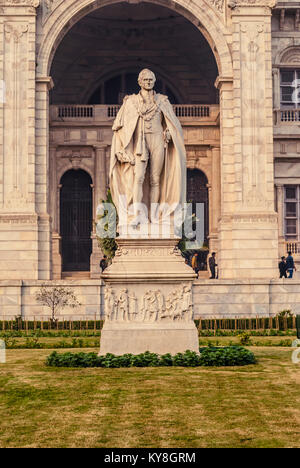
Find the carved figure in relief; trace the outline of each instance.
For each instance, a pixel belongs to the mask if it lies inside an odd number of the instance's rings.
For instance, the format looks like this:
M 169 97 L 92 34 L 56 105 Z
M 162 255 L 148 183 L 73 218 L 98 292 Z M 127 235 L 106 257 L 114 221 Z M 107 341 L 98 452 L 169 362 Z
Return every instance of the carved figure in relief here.
M 117 320 L 116 319 L 116 305 L 117 305 L 114 293 L 111 287 L 110 286 L 106 286 L 104 294 L 105 303 L 104 307 L 105 311 L 105 318 L 109 321 Z
M 191 286 L 185 285 L 187 286 L 182 286 L 181 295 L 181 296 L 182 318 L 186 321 L 191 321 L 193 318 L 193 312 L 192 295 L 192 291 Z
M 156 321 L 160 320 L 164 310 L 164 299 L 163 295 L 160 290 L 154 291 L 150 290 L 145 293 L 143 300 L 143 321 Z
M 121 290 L 118 300 L 118 315 L 117 320 L 120 321 L 124 321 L 128 322 L 129 320 L 129 303 L 128 290 L 125 288 Z
M 137 299 L 134 293 L 130 294 L 128 294 L 129 302 L 129 321 L 136 321 L 138 313 L 137 308 Z

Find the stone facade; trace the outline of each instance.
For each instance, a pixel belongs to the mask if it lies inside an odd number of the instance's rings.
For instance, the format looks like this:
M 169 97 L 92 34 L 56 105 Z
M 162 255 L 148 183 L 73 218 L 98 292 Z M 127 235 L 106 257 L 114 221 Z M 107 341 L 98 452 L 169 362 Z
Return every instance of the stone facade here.
M 177 114 L 184 129 L 188 168 L 201 170 L 206 175 L 209 198 L 209 249 L 218 253 L 219 276 L 221 281 L 240 281 L 251 281 L 255 289 L 257 279 L 267 286 L 277 275 L 278 258 L 290 248 L 300 262 L 299 214 L 295 236 L 287 232 L 295 222 L 287 214 L 286 186 L 296 187 L 299 198 L 300 174 L 299 163 L 300 145 L 298 100 L 292 108 L 283 100 L 282 71 L 300 71 L 300 38 L 298 2 L 277 2 L 270 0 L 155 0 L 143 4 L 148 17 L 142 16 L 140 1 L 119 4 L 112 0 L 0 0 L 0 81 L 4 100 L 0 104 L 0 244 L 1 314 L 30 313 L 23 299 L 35 281 L 73 281 L 93 289 L 100 276 L 98 264 L 101 253 L 93 231 L 91 242 L 90 272 L 63 272 L 61 222 L 61 178 L 69 170 L 83 169 L 92 179 L 93 219 L 99 201 L 106 196 L 108 185 L 108 165 L 112 125 L 119 103 L 109 101 L 113 79 L 121 79 L 119 99 L 134 73 L 145 66 L 152 67 L 160 79 L 162 90 L 172 93 Z M 85 301 L 80 313 L 101 312 L 99 301 L 89 307 Z M 217 285 L 205 282 L 194 285 L 197 292 L 210 287 L 213 294 Z

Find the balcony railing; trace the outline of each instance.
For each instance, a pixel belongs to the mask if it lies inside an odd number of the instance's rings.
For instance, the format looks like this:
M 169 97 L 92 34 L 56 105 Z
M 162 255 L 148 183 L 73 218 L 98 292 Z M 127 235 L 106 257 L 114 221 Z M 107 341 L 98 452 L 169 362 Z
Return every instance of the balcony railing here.
M 102 121 L 113 120 L 116 116 L 120 107 L 119 105 L 50 105 L 50 117 L 51 121 L 58 121 L 62 122 L 69 121 Z M 175 114 L 179 119 L 184 121 L 191 120 L 206 120 L 213 121 L 217 119 L 219 111 L 219 105 L 195 105 L 183 104 L 173 106 Z
M 286 241 L 286 252 L 291 252 L 292 254 L 293 255 L 300 256 L 300 242 L 298 241 Z
M 277 125 L 289 125 L 295 123 L 300 122 L 300 109 L 290 109 L 288 110 L 278 110 L 274 111 L 274 124 Z

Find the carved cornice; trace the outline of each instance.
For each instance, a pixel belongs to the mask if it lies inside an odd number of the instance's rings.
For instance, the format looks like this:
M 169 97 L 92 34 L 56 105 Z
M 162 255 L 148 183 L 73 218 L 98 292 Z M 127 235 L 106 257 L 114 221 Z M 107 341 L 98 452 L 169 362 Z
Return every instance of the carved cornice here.
M 0 0 L 0 4 L 1 8 L 3 6 L 9 7 L 13 6 L 13 7 L 17 6 L 24 7 L 32 7 L 37 8 L 40 4 L 40 0 Z

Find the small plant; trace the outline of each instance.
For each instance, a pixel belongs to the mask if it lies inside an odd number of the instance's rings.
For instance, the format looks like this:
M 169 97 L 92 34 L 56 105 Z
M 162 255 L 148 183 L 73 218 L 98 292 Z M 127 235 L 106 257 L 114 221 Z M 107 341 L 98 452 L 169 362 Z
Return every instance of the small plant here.
M 63 287 L 53 287 L 43 284 L 36 294 L 36 301 L 42 305 L 48 307 L 51 311 L 51 322 L 56 324 L 57 320 L 57 315 L 58 311 L 67 307 L 75 308 L 81 305 L 81 304 L 77 299 L 75 295 L 71 289 Z
M 105 231 L 106 235 L 105 237 L 100 237 L 98 234 L 96 228 L 96 234 L 99 246 L 104 254 L 111 260 L 115 255 L 115 253 L 118 247 L 115 238 L 119 234 L 115 233 L 115 232 L 118 221 L 116 211 L 109 214 L 107 210 L 103 209 L 104 213 L 98 216 L 96 226 L 97 228 L 97 224 L 100 223 L 103 230 Z M 104 203 L 114 205 L 111 194 L 110 189 L 107 194 L 107 200 L 102 200 L 102 204 Z M 103 226 L 104 218 L 108 221 Z
M 242 346 L 252 345 L 251 344 L 251 335 L 247 332 L 242 332 L 242 333 L 238 335 L 239 341 Z
M 293 317 L 292 311 L 290 309 L 286 309 L 284 310 L 283 310 L 276 315 L 280 318 L 290 317 Z

